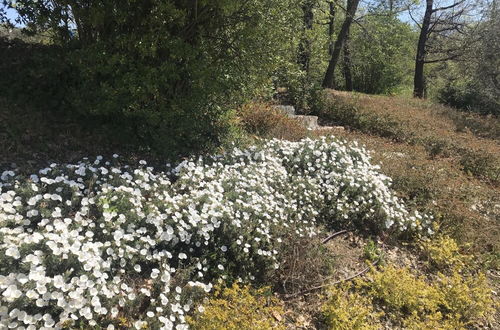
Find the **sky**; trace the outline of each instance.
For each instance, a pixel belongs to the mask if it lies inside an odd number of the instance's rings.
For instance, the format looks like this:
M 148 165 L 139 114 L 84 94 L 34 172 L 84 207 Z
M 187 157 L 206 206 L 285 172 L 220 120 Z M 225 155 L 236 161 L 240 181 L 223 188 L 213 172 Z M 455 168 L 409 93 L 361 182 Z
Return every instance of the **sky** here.
M 15 20 L 18 16 L 16 10 L 12 9 L 6 9 L 7 17 L 10 21 L 14 22 Z M 4 6 L 0 5 L 0 9 L 1 8 Z

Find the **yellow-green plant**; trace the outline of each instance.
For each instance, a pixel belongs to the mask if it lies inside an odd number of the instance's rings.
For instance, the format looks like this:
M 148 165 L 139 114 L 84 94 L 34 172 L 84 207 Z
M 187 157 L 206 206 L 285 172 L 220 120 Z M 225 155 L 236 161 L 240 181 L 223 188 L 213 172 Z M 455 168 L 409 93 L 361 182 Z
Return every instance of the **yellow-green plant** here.
M 437 283 L 445 304 L 445 308 L 451 317 L 457 319 L 465 325 L 469 325 L 480 319 L 487 318 L 493 313 L 494 303 L 491 296 L 491 291 L 488 286 L 486 278 L 484 274 L 480 274 L 473 276 L 467 276 L 461 275 L 458 271 L 454 271 L 450 277 L 439 273 L 439 282 Z
M 380 329 L 381 316 L 385 315 L 383 319 L 404 328 L 417 330 L 432 329 L 450 330 L 455 329 L 464 329 L 490 317 L 494 310 L 494 303 L 484 275 L 471 276 L 465 275 L 454 269 L 449 276 L 439 273 L 433 280 L 413 274 L 409 268 L 400 268 L 391 265 L 378 269 L 373 268 L 365 279 L 359 279 L 352 283 L 339 288 L 330 289 L 330 297 L 323 307 L 323 314 L 327 326 L 333 329 Z M 377 311 L 384 310 L 385 314 Z
M 376 312 L 373 307 L 371 297 L 354 292 L 349 292 L 349 286 L 339 288 L 332 287 L 329 291 L 328 301 L 323 306 L 322 311 L 326 324 L 330 329 L 347 330 L 360 330 L 379 329 L 380 325 L 377 319 L 384 314 L 381 312 Z
M 452 238 L 448 236 L 443 235 L 427 240 L 423 240 L 420 244 L 421 249 L 429 264 L 434 267 L 440 270 L 448 269 L 452 268 L 458 270 L 463 268 L 470 257 L 460 253 L 460 249 L 456 241 Z
M 430 313 L 438 309 L 443 303 L 441 295 L 438 289 L 428 284 L 423 277 L 414 276 L 407 268 L 399 268 L 391 265 L 379 270 L 373 270 L 366 281 L 358 281 L 358 285 L 366 290 L 369 295 L 383 303 L 387 308 L 396 313 L 407 315 L 415 313 L 421 314 Z
M 217 288 L 213 297 L 206 302 L 196 315 L 187 318 L 187 322 L 192 329 L 214 330 L 227 329 L 227 330 L 234 329 L 242 330 L 249 329 L 284 329 L 283 318 L 283 309 L 279 304 L 277 299 L 271 296 L 268 288 L 253 290 L 247 286 L 240 286 L 234 283 L 232 287 L 221 288 Z

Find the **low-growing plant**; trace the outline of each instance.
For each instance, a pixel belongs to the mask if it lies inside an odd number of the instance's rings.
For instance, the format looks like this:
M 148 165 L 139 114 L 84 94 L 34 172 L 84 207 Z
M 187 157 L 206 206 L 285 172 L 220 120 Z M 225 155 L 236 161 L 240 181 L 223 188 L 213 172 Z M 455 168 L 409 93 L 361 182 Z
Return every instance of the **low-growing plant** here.
M 379 300 L 393 312 L 402 316 L 416 314 L 426 314 L 435 311 L 442 304 L 441 297 L 437 289 L 428 285 L 423 277 L 418 277 L 414 275 L 406 268 L 397 268 L 390 265 L 380 271 L 374 270 L 370 273 L 369 280 L 365 282 L 364 281 L 357 283 L 362 286 L 365 286 L 369 295 Z
M 463 150 L 460 159 L 460 163 L 464 171 L 469 174 L 479 177 L 485 178 L 497 183 L 500 182 L 500 163 L 497 157 L 491 154 L 485 153 L 481 151 L 469 150 Z
M 438 274 L 434 277 L 428 278 L 416 275 L 407 267 L 400 268 L 390 265 L 378 269 L 372 268 L 366 279 L 356 279 L 355 281 L 330 290 L 329 299 L 323 306 L 322 314 L 327 325 L 333 329 L 380 329 L 386 327 L 402 327 L 406 329 L 466 329 L 490 318 L 493 311 L 494 303 L 484 275 L 471 276 L 462 274 L 455 270 L 449 275 Z
M 328 299 L 322 307 L 322 314 L 325 324 L 329 329 L 342 330 L 375 330 L 381 328 L 381 324 L 378 319 L 385 314 L 382 312 L 378 312 L 373 308 L 371 297 L 355 292 L 350 292 L 348 285 L 347 287 L 337 288 L 333 287 L 328 290 Z
M 257 329 L 261 330 L 274 329 L 285 329 L 284 322 L 284 311 L 278 300 L 273 296 L 269 288 L 265 288 L 254 290 L 247 286 L 241 286 L 235 284 L 225 288 L 217 287 L 213 295 L 204 303 L 198 307 L 197 313 L 193 316 L 187 318 L 187 323 L 191 329 L 209 330 L 230 329 L 240 329 L 244 330 Z
M 442 271 L 451 269 L 460 270 L 465 266 L 468 261 L 470 261 L 470 257 L 460 253 L 460 249 L 456 241 L 450 237 L 445 235 L 441 235 L 430 239 L 421 240 L 420 245 L 423 255 L 431 266 Z
M 319 225 L 340 227 L 351 226 L 365 231 L 410 232 L 428 229 L 432 221 L 430 216 L 410 211 L 390 189 L 390 178 L 380 173 L 378 167 L 371 164 L 369 154 L 363 147 L 333 139 L 322 138 L 317 140 L 305 139 L 299 142 L 272 140 L 244 150 L 234 149 L 222 155 L 187 159 L 177 165 L 155 170 L 144 161 L 134 166 L 120 164 L 118 155 L 109 162 L 101 158 L 85 159 L 75 164 L 53 164 L 29 176 L 11 169 L 0 173 L 0 303 L 0 326 L 5 327 L 110 327 L 117 326 L 186 328 L 185 316 L 192 310 L 195 298 L 211 291 L 214 282 L 219 280 L 263 283 L 280 264 L 282 240 L 292 237 L 315 237 L 319 231 Z
M 344 125 L 354 130 L 392 140 L 397 142 L 421 146 L 425 149 L 431 159 L 439 158 L 452 158 L 464 172 L 491 183 L 498 185 L 500 177 L 500 160 L 498 156 L 500 150 L 495 140 L 498 135 L 498 118 L 482 118 L 477 116 L 469 120 L 455 110 L 423 101 L 409 100 L 402 98 L 391 98 L 358 94 L 350 94 L 339 92 L 332 92 L 326 98 L 325 106 L 315 112 L 322 122 L 339 125 Z M 464 121 L 475 127 L 472 131 L 459 132 L 459 128 L 464 125 Z M 481 138 L 485 136 L 492 140 Z
M 462 329 L 490 317 L 493 310 L 494 303 L 484 275 L 471 276 L 462 274 L 454 269 L 450 276 L 438 273 L 437 278 L 431 281 L 421 276 L 416 276 L 407 268 L 397 268 L 393 266 L 388 266 L 378 270 L 373 269 L 366 280 L 360 280 L 356 281 L 356 287 L 370 296 L 381 306 L 385 307 L 393 316 L 394 321 L 399 322 L 407 328 L 423 329 L 439 322 L 443 323 L 443 329 Z
M 375 241 L 371 239 L 369 239 L 363 249 L 364 257 L 371 262 L 376 262 L 379 264 L 383 264 L 384 260 L 383 259 L 384 255 L 383 250 L 380 249 Z
M 399 122 L 389 116 L 382 117 L 364 110 L 358 103 L 357 99 L 350 100 L 328 97 L 323 103 L 322 108 L 318 108 L 315 113 L 320 117 L 322 121 L 328 124 L 344 125 L 350 128 L 360 130 L 364 132 L 392 139 L 399 142 L 409 138 L 412 132 L 405 131 Z

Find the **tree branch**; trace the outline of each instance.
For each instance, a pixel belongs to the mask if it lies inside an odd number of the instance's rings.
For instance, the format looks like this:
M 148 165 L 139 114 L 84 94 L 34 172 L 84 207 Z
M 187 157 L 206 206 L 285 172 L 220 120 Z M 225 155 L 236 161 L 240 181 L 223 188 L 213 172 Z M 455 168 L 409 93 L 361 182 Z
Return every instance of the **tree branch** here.
M 431 11 L 434 12 L 432 13 L 445 10 L 453 8 L 465 2 L 465 0 L 461 0 L 459 1 L 454 3 L 454 4 L 447 6 L 435 8 Z

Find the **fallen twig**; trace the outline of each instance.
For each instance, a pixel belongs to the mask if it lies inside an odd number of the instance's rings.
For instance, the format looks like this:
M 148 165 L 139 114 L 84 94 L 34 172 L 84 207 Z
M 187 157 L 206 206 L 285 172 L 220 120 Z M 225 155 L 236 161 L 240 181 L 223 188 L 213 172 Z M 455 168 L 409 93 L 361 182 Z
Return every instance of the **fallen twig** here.
M 347 232 L 347 230 L 342 230 L 337 232 L 336 232 L 331 235 L 323 240 L 322 243 L 322 244 L 326 244 L 329 241 L 337 236 Z
M 305 294 L 321 289 L 325 287 L 334 285 L 351 280 L 366 273 L 380 261 L 380 258 L 373 262 L 372 264 L 361 271 L 349 277 L 334 282 L 328 283 L 327 283 L 314 287 L 308 289 L 303 291 L 291 294 L 290 294 L 285 297 L 286 299 L 291 298 Z

